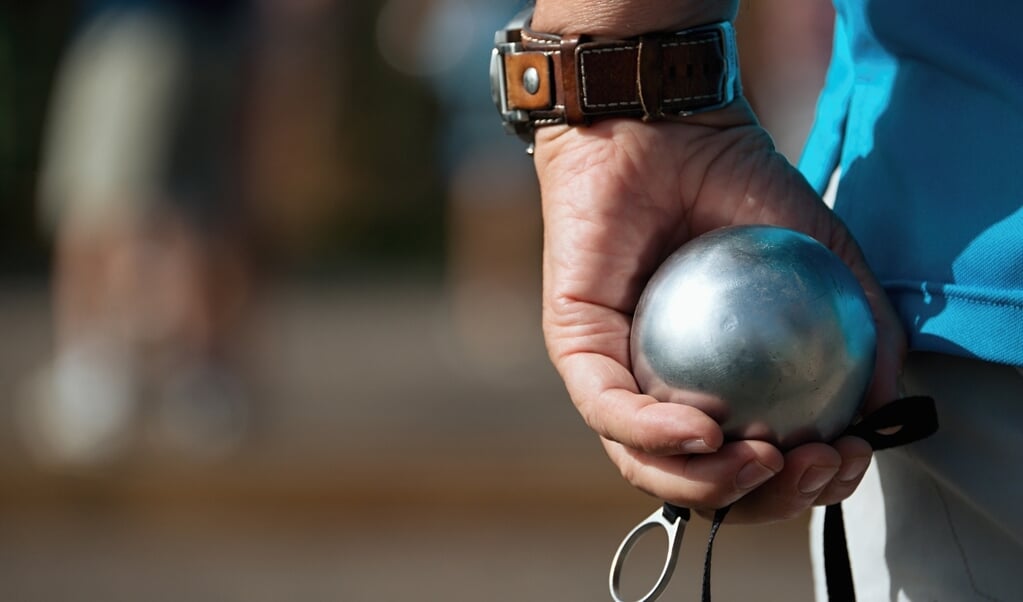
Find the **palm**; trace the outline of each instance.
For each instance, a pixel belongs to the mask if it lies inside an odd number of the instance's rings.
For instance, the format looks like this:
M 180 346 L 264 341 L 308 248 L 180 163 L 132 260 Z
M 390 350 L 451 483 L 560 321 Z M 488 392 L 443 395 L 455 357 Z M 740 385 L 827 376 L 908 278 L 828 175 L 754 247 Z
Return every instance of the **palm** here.
M 841 464 L 845 456 L 865 453 L 861 442 L 836 444 L 836 448 L 815 444 L 794 450 L 783 459 L 778 451 L 758 441 L 722 444 L 720 431 L 707 416 L 675 404 L 659 404 L 638 392 L 629 370 L 628 341 L 631 315 L 645 282 L 664 258 L 691 237 L 727 224 L 770 223 L 803 231 L 830 246 L 855 270 L 871 297 L 882 334 L 874 396 L 879 399 L 893 394 L 894 373 L 901 342 L 893 315 L 848 234 L 793 167 L 774 151 L 770 139 L 742 106 L 727 116 L 729 127 L 677 123 L 652 125 L 625 121 L 607 122 L 591 127 L 539 134 L 536 162 L 544 200 L 545 240 L 544 265 L 544 327 L 549 351 L 585 421 L 606 439 L 609 454 L 631 483 L 660 497 L 688 505 L 721 506 L 747 493 L 717 483 L 752 459 L 784 475 L 804 465 Z M 780 493 L 767 486 L 747 501 L 749 520 L 773 519 L 802 509 L 806 504 L 778 500 Z M 681 445 L 695 438 L 718 452 L 696 456 L 679 454 L 699 450 L 698 444 Z M 847 495 L 851 488 L 829 486 L 820 501 Z

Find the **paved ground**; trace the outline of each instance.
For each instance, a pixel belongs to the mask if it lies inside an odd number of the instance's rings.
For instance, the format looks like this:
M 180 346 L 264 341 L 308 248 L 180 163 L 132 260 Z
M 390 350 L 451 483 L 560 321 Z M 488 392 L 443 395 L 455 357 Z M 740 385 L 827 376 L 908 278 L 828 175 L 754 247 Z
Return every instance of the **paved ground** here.
M 472 315 L 443 289 L 411 280 L 356 287 L 292 287 L 274 292 L 263 305 L 251 347 L 257 373 L 250 435 L 240 452 L 230 458 L 203 462 L 173 454 L 151 442 L 131 449 L 119 462 L 99 472 L 76 474 L 43 470 L 26 453 L 15 424 L 16 393 L 24 376 L 47 356 L 49 334 L 46 291 L 34 285 L 0 288 L 0 600 L 106 600 L 300 600 L 305 601 L 502 600 L 606 601 L 606 572 L 612 552 L 632 524 L 652 511 L 657 503 L 625 487 L 573 411 L 543 354 L 532 295 Z M 715 556 L 715 600 L 801 601 L 810 599 L 804 520 L 777 525 L 724 528 L 719 536 Z M 663 600 L 697 600 L 706 523 L 693 524 L 678 576 Z M 632 576 L 653 571 L 661 543 L 652 540 L 633 564 Z

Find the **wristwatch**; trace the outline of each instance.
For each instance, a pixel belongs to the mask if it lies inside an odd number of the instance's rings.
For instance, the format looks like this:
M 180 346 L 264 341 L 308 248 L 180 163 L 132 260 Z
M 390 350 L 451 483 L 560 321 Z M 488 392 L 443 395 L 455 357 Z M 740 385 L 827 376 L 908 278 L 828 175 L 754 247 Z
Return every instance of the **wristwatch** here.
M 605 39 L 584 35 L 559 36 L 531 31 L 530 26 L 533 9 L 531 5 L 512 19 L 505 28 L 496 33 L 490 68 L 491 93 L 507 132 L 518 135 L 531 145 L 535 128 L 555 124 L 584 125 L 600 119 L 619 117 L 642 119 L 648 121 L 675 119 L 728 106 L 741 93 L 734 28 L 729 22 L 721 22 L 670 33 L 654 33 L 627 39 Z

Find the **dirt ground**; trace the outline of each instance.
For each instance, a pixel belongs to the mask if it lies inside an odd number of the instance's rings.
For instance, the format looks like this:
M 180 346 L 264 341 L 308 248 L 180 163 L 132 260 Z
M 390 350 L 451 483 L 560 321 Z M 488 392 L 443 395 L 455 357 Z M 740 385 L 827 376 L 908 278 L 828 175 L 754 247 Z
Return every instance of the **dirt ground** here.
M 544 355 L 533 305 L 492 332 L 465 331 L 444 287 L 405 282 L 360 286 L 293 286 L 274 291 L 261 305 L 250 349 L 253 371 L 249 427 L 241 447 L 229 457 L 199 459 L 175 453 L 143 435 L 110 465 L 87 471 L 40 465 L 29 453 L 16 419 L 26 377 L 46 359 L 50 345 L 47 292 L 39 285 L 8 285 L 0 296 L 0 599 L 21 601 L 138 600 L 256 601 L 555 600 L 570 602 L 608 600 L 607 573 L 611 556 L 624 534 L 658 504 L 624 485 L 576 414 Z M 811 599 L 805 519 L 765 527 L 723 527 L 715 547 L 714 600 L 798 601 Z M 698 600 L 707 524 L 696 519 L 690 527 L 676 579 L 662 600 Z M 638 549 L 624 580 L 627 592 L 638 591 L 659 567 L 662 542 L 653 537 Z

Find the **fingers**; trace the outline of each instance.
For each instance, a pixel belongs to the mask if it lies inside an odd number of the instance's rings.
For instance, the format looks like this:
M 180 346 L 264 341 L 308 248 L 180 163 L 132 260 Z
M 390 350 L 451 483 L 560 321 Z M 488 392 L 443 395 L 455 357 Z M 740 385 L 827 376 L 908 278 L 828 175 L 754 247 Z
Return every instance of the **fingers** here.
M 862 286 L 872 311 L 877 334 L 877 342 L 874 374 L 866 395 L 863 411 L 866 414 L 897 398 L 898 376 L 906 349 L 905 335 L 899 318 L 883 288 L 869 267 L 858 244 L 838 217 L 831 213 L 831 235 L 822 241 L 848 265 Z
M 816 505 L 829 505 L 840 502 L 852 494 L 862 479 L 871 462 L 872 456 L 872 449 L 866 441 L 857 437 L 843 437 L 832 444 L 842 457 L 842 463 L 834 478 L 820 493 L 814 503 Z
M 559 363 L 559 368 L 573 400 L 588 426 L 603 437 L 648 455 L 671 455 L 683 453 L 705 453 L 714 451 L 722 445 L 723 436 L 718 424 L 704 413 L 691 406 L 673 403 L 661 403 L 652 397 L 638 393 L 632 375 L 625 366 L 604 355 L 582 352 L 563 357 Z
M 830 445 L 819 443 L 807 444 L 793 449 L 785 454 L 784 469 L 762 486 L 751 492 L 735 504 L 729 514 L 729 521 L 740 522 L 767 522 L 792 518 L 804 512 L 814 505 L 826 505 L 839 502 L 852 494 L 869 465 L 872 450 L 865 440 L 854 437 L 844 437 Z
M 851 495 L 861 480 L 871 460 L 871 448 L 863 439 L 845 436 L 833 444 L 813 443 L 794 448 L 784 455 L 768 443 L 750 440 L 725 443 L 716 453 L 666 456 L 649 455 L 608 439 L 603 441 L 607 453 L 628 483 L 658 499 L 696 510 L 709 518 L 717 508 L 732 505 L 727 521 L 739 523 L 763 523 L 794 518 L 815 505 L 830 505 L 841 501 Z
M 785 455 L 766 442 L 748 440 L 725 443 L 719 426 L 704 413 L 688 405 L 661 402 L 636 392 L 634 380 L 626 367 L 609 357 L 590 352 L 562 356 L 559 366 L 571 395 L 587 424 L 602 436 L 608 454 L 629 484 L 659 499 L 695 509 L 715 509 L 734 503 L 729 522 L 768 522 L 793 518 L 814 505 L 837 503 L 850 495 L 856 488 L 870 462 L 872 450 L 867 442 L 857 437 L 843 437 L 832 444 L 812 443 L 789 450 Z
M 782 470 L 785 463 L 781 453 L 770 444 L 759 441 L 740 441 L 726 444 L 713 454 L 699 455 L 651 456 L 612 441 L 604 440 L 605 449 L 624 477 L 631 485 L 659 499 L 688 508 L 719 508 L 733 503 L 774 477 Z
M 898 380 L 906 350 L 905 334 L 894 310 L 885 296 L 880 297 L 876 302 L 872 294 L 868 294 L 874 315 L 877 331 L 877 347 L 874 374 L 866 395 L 862 414 L 867 415 L 898 397 Z

